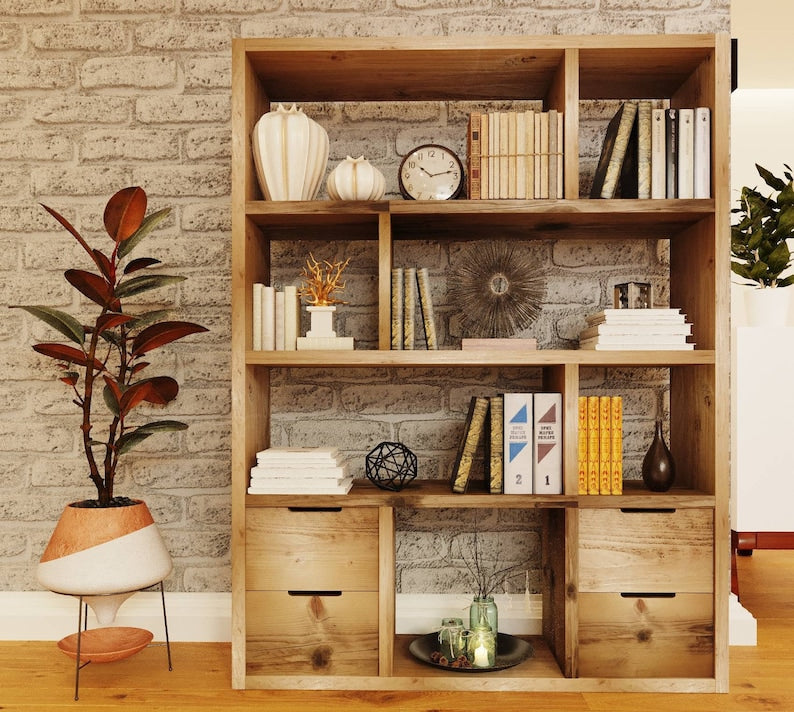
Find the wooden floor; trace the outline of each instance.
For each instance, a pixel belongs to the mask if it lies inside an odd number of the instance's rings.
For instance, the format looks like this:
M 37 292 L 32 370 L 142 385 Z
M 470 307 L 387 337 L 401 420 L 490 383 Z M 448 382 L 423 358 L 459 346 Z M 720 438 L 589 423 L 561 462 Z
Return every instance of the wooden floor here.
M 748 712 L 776 710 L 794 712 L 794 551 L 756 551 L 753 556 L 739 559 L 739 577 L 743 603 L 758 619 L 758 646 L 730 648 L 731 678 L 730 693 L 721 695 L 578 693 L 388 693 L 261 691 L 236 691 L 230 689 L 230 649 L 228 644 L 173 644 L 174 670 L 168 673 L 165 648 L 151 647 L 129 660 L 105 665 L 88 665 L 81 674 L 80 701 L 73 701 L 74 664 L 50 643 L 0 642 L 0 710 L 25 710 L 31 712 L 77 709 L 101 712 L 122 707 L 126 710 L 209 710 L 223 712 L 254 710 L 305 712 L 384 710 L 389 711 L 452 710 L 467 712 L 480 709 L 504 712 L 535 710 L 566 712 Z

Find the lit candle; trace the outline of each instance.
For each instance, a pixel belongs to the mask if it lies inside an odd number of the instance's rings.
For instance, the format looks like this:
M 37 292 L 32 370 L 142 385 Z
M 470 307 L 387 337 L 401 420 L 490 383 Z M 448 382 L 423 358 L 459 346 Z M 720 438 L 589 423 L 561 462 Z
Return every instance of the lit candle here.
M 474 654 L 473 666 L 478 667 L 490 667 L 488 660 L 488 654 L 485 647 L 482 643 L 480 646 L 475 649 Z

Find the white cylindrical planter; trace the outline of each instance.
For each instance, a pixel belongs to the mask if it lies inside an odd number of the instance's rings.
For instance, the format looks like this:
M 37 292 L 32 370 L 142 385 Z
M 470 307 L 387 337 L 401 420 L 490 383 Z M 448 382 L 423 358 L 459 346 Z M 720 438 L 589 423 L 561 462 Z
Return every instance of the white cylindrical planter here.
M 768 288 L 748 288 L 745 292 L 745 305 L 748 324 L 752 326 L 784 326 L 787 322 L 791 299 L 794 289 L 766 287 Z

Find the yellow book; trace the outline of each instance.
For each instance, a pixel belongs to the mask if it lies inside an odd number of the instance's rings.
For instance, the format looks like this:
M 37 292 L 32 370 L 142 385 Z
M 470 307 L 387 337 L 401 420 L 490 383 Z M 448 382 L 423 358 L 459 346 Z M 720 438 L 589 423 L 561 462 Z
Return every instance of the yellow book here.
M 618 396 L 613 396 L 611 406 L 611 495 L 619 495 L 623 493 L 622 442 L 622 433 L 623 411 L 622 397 Z
M 587 459 L 588 441 L 587 396 L 579 396 L 578 401 L 578 494 L 583 495 L 588 494 Z
M 507 113 L 507 140 L 508 170 L 507 193 L 506 197 L 510 199 L 517 199 L 517 116 L 518 112 L 511 111 Z
M 599 494 L 611 494 L 611 449 L 612 445 L 611 436 L 611 396 L 599 396 Z
M 509 186 L 509 112 L 503 111 L 499 113 L 499 142 L 498 146 L 499 166 L 498 172 L 499 176 L 498 193 L 495 197 L 499 199 L 504 199 L 508 198 Z
M 600 467 L 599 450 L 599 396 L 589 396 L 587 401 L 588 409 L 587 421 L 588 433 L 587 463 L 588 483 L 588 494 L 599 494 L 600 490 L 599 485 Z

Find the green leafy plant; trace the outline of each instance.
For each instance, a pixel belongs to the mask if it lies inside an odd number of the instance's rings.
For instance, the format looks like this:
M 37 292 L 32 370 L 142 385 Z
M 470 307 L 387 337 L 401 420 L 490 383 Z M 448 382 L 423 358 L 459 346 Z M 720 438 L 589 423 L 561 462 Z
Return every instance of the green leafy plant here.
M 794 275 L 783 277 L 779 276 L 791 265 L 791 253 L 786 239 L 794 237 L 794 188 L 791 168 L 785 164 L 784 179 L 778 177 L 756 163 L 757 171 L 766 184 L 775 191 L 776 195 L 765 196 L 754 188 L 742 187 L 739 208 L 734 208 L 731 212 L 740 216 L 740 221 L 731 227 L 731 254 L 737 261 L 731 261 L 732 272 L 745 279 L 764 287 L 783 287 L 794 284 Z
M 64 272 L 66 280 L 82 295 L 100 308 L 92 323 L 85 324 L 67 313 L 45 306 L 17 306 L 45 322 L 69 340 L 70 344 L 51 342 L 34 344 L 33 350 L 58 362 L 59 377 L 73 392 L 73 401 L 82 413 L 82 443 L 91 479 L 97 490 L 98 500 L 87 500 L 85 504 L 104 507 L 127 502 L 126 498 L 114 498 L 114 482 L 120 457 L 155 433 L 187 429 L 187 424 L 173 420 L 162 420 L 132 425 L 127 420 L 134 409 L 143 403 L 165 405 L 176 398 L 179 388 L 177 381 L 168 375 L 140 377 L 150 364 L 144 357 L 154 350 L 191 334 L 207 331 L 205 327 L 189 322 L 167 320 L 168 311 L 160 310 L 132 314 L 126 311 L 122 301 L 145 292 L 182 281 L 185 277 L 145 272 L 161 262 L 151 257 L 130 258 L 132 251 L 171 211 L 167 208 L 146 216 L 147 194 L 139 187 L 128 187 L 111 196 L 104 211 L 104 226 L 112 241 L 111 252 L 91 247 L 65 217 L 46 205 L 42 206 L 71 234 L 90 257 L 95 270 L 69 269 Z M 100 438 L 94 434 L 96 410 L 100 400 L 105 404 L 106 428 Z M 97 385 L 102 388 L 101 399 L 96 396 Z

